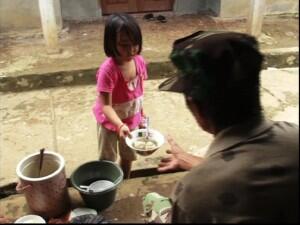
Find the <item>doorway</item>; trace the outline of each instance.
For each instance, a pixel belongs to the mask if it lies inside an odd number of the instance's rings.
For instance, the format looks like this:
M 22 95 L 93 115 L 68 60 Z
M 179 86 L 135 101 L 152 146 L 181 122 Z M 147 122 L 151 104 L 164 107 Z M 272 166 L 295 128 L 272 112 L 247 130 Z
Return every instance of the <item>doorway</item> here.
M 102 10 L 102 14 L 105 15 L 118 12 L 133 13 L 151 12 L 162 11 L 171 11 L 173 10 L 174 0 L 101 0 L 100 3 Z

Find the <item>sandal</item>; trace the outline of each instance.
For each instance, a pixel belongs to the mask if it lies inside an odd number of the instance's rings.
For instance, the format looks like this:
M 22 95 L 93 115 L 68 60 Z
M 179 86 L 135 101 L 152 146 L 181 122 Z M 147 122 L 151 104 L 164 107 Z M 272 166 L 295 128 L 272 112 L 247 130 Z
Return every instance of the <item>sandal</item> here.
M 147 14 L 146 13 L 143 17 L 143 19 L 147 20 L 148 21 L 154 20 L 154 15 L 151 13 Z
M 168 22 L 167 21 L 166 17 L 162 15 L 158 15 L 156 18 L 159 22 L 164 23 Z

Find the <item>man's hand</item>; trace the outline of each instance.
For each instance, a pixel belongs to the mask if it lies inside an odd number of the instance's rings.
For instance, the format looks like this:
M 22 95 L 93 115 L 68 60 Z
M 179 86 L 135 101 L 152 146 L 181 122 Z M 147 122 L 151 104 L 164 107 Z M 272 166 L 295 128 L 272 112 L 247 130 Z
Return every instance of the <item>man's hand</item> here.
M 187 153 L 169 136 L 167 138 L 168 142 L 170 145 L 171 149 L 166 152 L 171 155 L 162 159 L 158 166 L 158 171 L 161 172 L 166 172 L 188 170 L 198 165 L 202 162 L 203 158 L 202 157 L 198 157 L 191 154 Z
M 4 216 L 0 216 L 0 224 L 4 224 L 13 223 L 13 220 L 9 218 L 5 218 Z

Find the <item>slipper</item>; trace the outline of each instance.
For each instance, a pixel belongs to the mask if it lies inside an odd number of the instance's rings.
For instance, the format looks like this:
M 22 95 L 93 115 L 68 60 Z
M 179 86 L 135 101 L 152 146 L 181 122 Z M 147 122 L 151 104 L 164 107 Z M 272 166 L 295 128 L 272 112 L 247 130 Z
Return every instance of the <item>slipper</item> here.
M 147 14 L 146 13 L 143 17 L 143 19 L 150 21 L 150 20 L 154 20 L 154 15 L 151 13 Z
M 158 15 L 156 18 L 159 22 L 164 23 L 168 22 L 167 21 L 166 17 L 162 15 Z

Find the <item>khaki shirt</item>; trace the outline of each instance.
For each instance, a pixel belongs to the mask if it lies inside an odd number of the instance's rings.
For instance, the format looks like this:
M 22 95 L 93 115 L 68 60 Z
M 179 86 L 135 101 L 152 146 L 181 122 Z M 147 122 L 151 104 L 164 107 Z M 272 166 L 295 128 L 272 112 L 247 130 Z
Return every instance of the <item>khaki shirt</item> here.
M 250 121 L 244 124 L 228 128 L 218 133 L 209 148 L 204 161 L 198 166 L 192 169 L 177 185 L 172 197 L 173 204 L 172 223 L 213 223 L 272 222 L 278 223 L 299 221 L 299 129 L 297 125 L 286 122 L 274 122 L 267 120 L 262 121 Z

